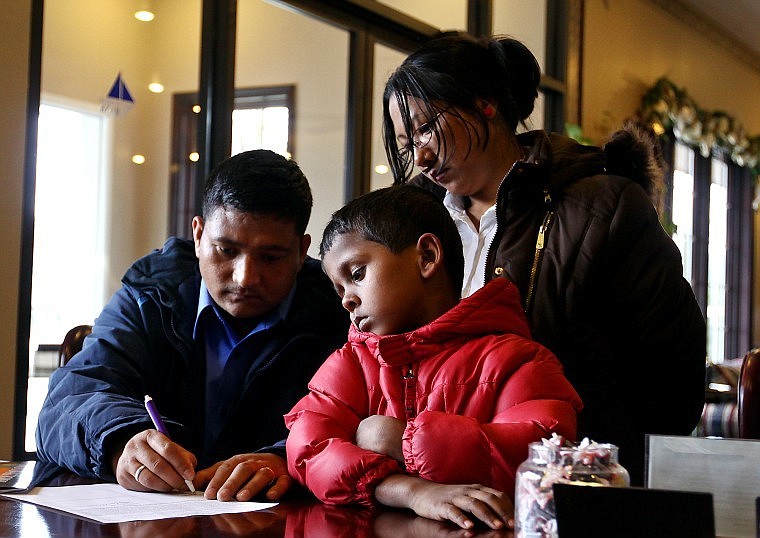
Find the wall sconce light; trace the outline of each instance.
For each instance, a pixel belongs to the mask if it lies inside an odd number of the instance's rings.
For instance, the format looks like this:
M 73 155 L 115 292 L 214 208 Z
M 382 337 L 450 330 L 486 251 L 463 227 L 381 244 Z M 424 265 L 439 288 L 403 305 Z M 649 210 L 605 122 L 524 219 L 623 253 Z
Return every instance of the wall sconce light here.
M 134 16 L 137 20 L 144 22 L 148 22 L 152 21 L 155 17 L 155 13 L 152 7 L 152 2 L 149 0 L 141 0 L 138 4 L 138 9 L 135 11 Z
M 153 82 L 148 85 L 149 92 L 150 91 L 154 93 L 162 93 L 164 90 L 164 86 L 161 84 L 157 82 Z
M 389 168 L 388 166 L 383 164 L 380 164 L 375 166 L 374 171 L 378 174 L 383 175 L 388 173 L 389 172 Z
M 200 157 L 198 152 L 191 152 L 188 157 L 188 159 L 192 162 L 198 162 L 199 158 Z
M 144 155 L 138 154 L 136 154 L 132 156 L 131 161 L 135 164 L 140 165 L 145 163 L 146 159 Z

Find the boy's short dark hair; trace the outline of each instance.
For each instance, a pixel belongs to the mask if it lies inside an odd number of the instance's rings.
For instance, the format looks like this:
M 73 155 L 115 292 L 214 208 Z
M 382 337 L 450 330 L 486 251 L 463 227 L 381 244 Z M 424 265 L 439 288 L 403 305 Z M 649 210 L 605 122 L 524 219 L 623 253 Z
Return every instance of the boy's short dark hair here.
M 220 207 L 231 208 L 248 213 L 269 215 L 281 219 L 294 222 L 298 233 L 305 233 L 313 204 L 311 191 L 307 179 L 296 163 L 272 151 L 259 149 L 240 153 L 221 162 L 211 173 L 206 182 L 202 209 L 204 219 Z
M 357 233 L 367 240 L 379 243 L 394 253 L 399 253 L 405 249 L 416 244 L 420 236 L 426 233 L 431 233 L 437 236 L 441 242 L 444 256 L 444 265 L 453 287 L 459 296 L 463 282 L 464 264 L 462 242 L 455 225 L 444 205 L 431 193 L 417 186 L 402 184 L 376 190 L 353 200 L 333 214 L 324 231 L 319 252 L 321 258 L 330 250 L 337 236 L 349 233 Z

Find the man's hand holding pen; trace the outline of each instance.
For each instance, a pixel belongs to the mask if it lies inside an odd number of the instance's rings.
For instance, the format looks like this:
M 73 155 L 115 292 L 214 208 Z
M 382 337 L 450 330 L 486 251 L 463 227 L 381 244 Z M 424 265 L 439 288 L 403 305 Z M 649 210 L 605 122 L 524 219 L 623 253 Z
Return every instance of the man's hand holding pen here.
M 157 430 L 149 429 L 136 434 L 128 440 L 122 451 L 113 457 L 113 467 L 118 483 L 127 489 L 139 491 L 188 491 L 187 481 L 194 479 L 197 460 L 194 455 Z

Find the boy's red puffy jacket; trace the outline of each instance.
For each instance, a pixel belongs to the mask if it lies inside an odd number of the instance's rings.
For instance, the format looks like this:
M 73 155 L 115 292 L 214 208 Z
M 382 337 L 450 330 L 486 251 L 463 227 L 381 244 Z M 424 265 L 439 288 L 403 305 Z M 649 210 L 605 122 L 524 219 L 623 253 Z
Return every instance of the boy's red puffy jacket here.
M 576 414 L 582 406 L 579 396 L 564 376 L 560 363 L 550 351 L 532 340 L 515 285 L 499 277 L 431 323 L 409 333 L 382 337 L 350 327 L 348 343 L 329 357 L 310 382 L 311 391 L 285 417 L 288 429 L 287 452 L 289 472 L 324 502 L 336 504 L 352 503 L 373 504 L 373 488 L 390 474 L 403 472 L 435 482 L 455 484 L 480 483 L 513 495 L 516 468 L 527 456 L 527 444 L 556 433 L 572 439 L 576 434 Z M 355 433 L 361 420 L 375 414 L 387 415 L 408 421 L 403 437 L 404 471 L 394 459 L 355 446 Z M 405 415 L 405 396 L 413 398 L 413 417 Z M 403 378 L 411 371 L 414 377 L 411 382 Z M 405 390 L 405 381 L 411 384 L 411 390 Z

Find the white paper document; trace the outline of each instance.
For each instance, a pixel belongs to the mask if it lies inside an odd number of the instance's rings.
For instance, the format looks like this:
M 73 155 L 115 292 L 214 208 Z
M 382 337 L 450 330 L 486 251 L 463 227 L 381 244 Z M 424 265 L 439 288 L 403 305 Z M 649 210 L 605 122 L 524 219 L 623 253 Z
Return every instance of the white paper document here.
M 188 516 L 249 512 L 271 508 L 278 503 L 239 502 L 233 501 L 225 502 L 204 499 L 202 491 L 195 494 L 185 493 L 159 493 L 139 492 L 127 490 L 117 484 L 100 484 L 54 487 L 38 487 L 25 494 L 3 494 L 3 496 L 59 510 L 94 520 L 103 523 L 114 523 L 143 520 L 152 520 Z
M 648 487 L 652 488 L 707 492 L 713 495 L 716 532 L 717 536 L 740 537 L 751 537 L 760 536 L 756 528 L 756 510 L 755 501 L 760 494 L 760 441 L 756 440 L 649 435 L 648 440 Z

